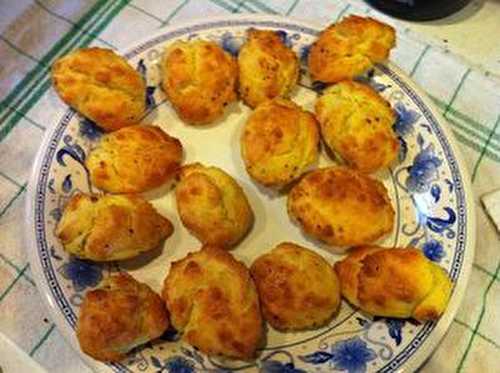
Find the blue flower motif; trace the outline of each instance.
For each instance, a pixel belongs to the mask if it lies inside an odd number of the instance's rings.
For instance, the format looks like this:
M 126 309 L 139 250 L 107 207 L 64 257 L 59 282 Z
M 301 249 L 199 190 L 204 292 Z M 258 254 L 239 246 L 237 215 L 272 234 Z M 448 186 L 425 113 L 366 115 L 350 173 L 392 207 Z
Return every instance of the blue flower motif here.
M 91 262 L 85 261 L 72 257 L 71 257 L 69 261 L 62 265 L 60 271 L 63 277 L 71 281 L 76 292 L 82 291 L 88 287 L 95 287 L 102 279 L 102 268 L 96 264 Z
M 237 56 L 242 45 L 243 45 L 243 41 L 242 38 L 238 38 L 233 35 L 233 34 L 229 32 L 225 32 L 221 37 L 221 47 L 227 52 L 234 56 Z
M 103 134 L 103 132 L 94 122 L 89 119 L 85 118 L 83 118 L 83 119 L 79 121 L 79 134 L 83 137 L 88 139 L 92 141 L 99 139 Z
M 274 360 L 267 360 L 263 362 L 261 372 L 266 373 L 305 373 L 307 372 L 301 369 L 295 368 L 294 363 L 292 362 L 285 363 L 280 361 Z
M 333 345 L 331 349 L 332 356 L 331 360 L 332 360 L 336 369 L 343 370 L 347 370 L 349 373 L 366 372 L 366 363 L 375 359 L 377 354 L 372 349 L 368 348 L 366 342 L 362 340 L 357 336 L 347 340 L 338 342 Z
M 438 241 L 434 239 L 430 239 L 430 240 L 426 242 L 423 246 L 423 251 L 426 257 L 431 260 L 436 262 L 440 262 L 441 260 L 445 255 L 444 248 L 443 250 L 443 245 Z
M 402 328 L 405 324 L 405 320 L 393 318 L 385 318 L 384 320 L 386 325 L 388 329 L 389 335 L 395 342 L 398 347 L 401 344 L 402 340 Z
M 420 114 L 414 110 L 408 109 L 405 106 L 402 102 L 397 102 L 394 107 L 397 117 L 396 122 L 394 125 L 394 129 L 397 134 L 402 137 L 412 132 L 414 128 L 413 126 L 420 116 Z
M 308 58 L 310 51 L 310 49 L 312 45 L 305 45 L 301 47 L 299 52 L 300 60 L 303 65 L 307 65 L 308 63 Z
M 195 373 L 195 366 L 193 362 L 181 356 L 173 356 L 165 361 L 163 368 L 169 373 Z
M 442 164 L 442 160 L 437 157 L 434 153 L 434 148 L 432 143 L 420 151 L 414 159 L 413 164 L 409 169 L 409 176 L 406 182 L 407 189 L 411 192 L 418 192 L 420 193 L 425 192 L 430 188 L 430 184 L 437 176 L 438 167 Z

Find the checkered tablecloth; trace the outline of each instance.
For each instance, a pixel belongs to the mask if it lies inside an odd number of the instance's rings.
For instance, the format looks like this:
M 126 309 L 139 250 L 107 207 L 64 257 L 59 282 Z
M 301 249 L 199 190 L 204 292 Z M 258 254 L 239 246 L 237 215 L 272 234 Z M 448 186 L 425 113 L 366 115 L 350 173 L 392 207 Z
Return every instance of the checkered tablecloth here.
M 0 277 L 0 330 L 14 341 L 51 372 L 84 372 L 88 370 L 59 334 L 42 304 L 27 262 L 23 238 L 24 207 L 27 182 L 35 154 L 49 125 L 54 124 L 54 104 L 58 99 L 51 88 L 48 71 L 52 61 L 74 49 L 92 44 L 117 49 L 126 47 L 137 38 L 145 36 L 161 27 L 194 18 L 237 13 L 267 13 L 287 15 L 326 24 L 350 13 L 369 13 L 397 26 L 400 43 L 390 58 L 425 89 L 446 118 L 460 144 L 470 172 L 477 204 L 478 240 L 473 268 L 465 299 L 444 340 L 421 370 L 427 372 L 491 372 L 500 370 L 500 247 L 498 235 L 479 204 L 479 196 L 500 187 L 500 108 L 500 83 L 486 72 L 469 67 L 466 60 L 413 33 L 403 25 L 363 6 L 360 2 L 297 0 L 270 1 L 260 0 L 133 0 L 86 1 L 74 0 L 1 0 L 0 5 Z M 500 38 L 500 29 L 498 35 L 477 35 L 478 43 L 482 37 Z

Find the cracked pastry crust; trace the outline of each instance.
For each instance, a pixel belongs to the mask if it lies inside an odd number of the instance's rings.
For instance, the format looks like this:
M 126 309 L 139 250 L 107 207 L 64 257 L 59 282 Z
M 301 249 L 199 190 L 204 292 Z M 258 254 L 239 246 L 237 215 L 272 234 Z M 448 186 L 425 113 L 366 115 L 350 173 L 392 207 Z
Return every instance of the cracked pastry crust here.
M 299 76 L 299 64 L 296 54 L 284 44 L 283 40 L 277 32 L 269 30 L 248 29 L 247 34 L 247 41 L 242 47 L 238 55 L 239 77 L 239 90 L 242 100 L 249 106 L 254 108 L 264 101 L 280 96 L 287 97 L 295 86 Z
M 285 242 L 278 245 L 272 250 L 256 259 L 251 266 L 251 273 L 258 290 L 263 316 L 275 329 L 287 331 L 292 330 L 301 330 L 319 327 L 325 325 L 333 316 L 340 306 L 340 285 L 336 274 L 332 266 L 324 259 L 313 251 L 292 243 Z
M 183 166 L 180 175 L 180 181 L 176 187 L 176 197 L 177 207 L 181 220 L 185 227 L 203 243 L 218 246 L 224 248 L 230 248 L 237 244 L 249 230 L 253 222 L 253 213 L 243 190 L 232 177 L 222 170 L 216 167 L 206 167 L 199 163 Z
M 98 289 L 92 290 L 86 293 L 80 309 L 76 333 L 82 351 L 100 361 L 119 361 L 126 357 L 126 353 L 134 348 L 162 335 L 169 325 L 167 312 L 164 303 L 159 295 L 154 292 L 146 285 L 137 281 L 127 273 L 121 272 L 104 279 Z
M 253 179 L 266 186 L 281 187 L 300 177 L 301 174 L 317 160 L 318 156 L 319 136 L 318 125 L 313 115 L 289 100 L 278 98 L 260 104 L 250 116 L 244 128 L 244 132 L 241 141 L 241 152 L 247 171 Z
M 184 150 L 179 140 L 166 134 L 161 128 L 155 126 L 137 125 L 124 128 L 102 137 L 96 148 L 92 150 L 86 161 L 92 183 L 102 190 L 113 193 L 140 193 L 160 186 L 173 176 L 180 167 Z
M 127 259 L 156 248 L 165 239 L 173 233 L 173 226 L 170 221 L 159 214 L 150 203 L 138 196 L 132 195 L 108 195 L 94 196 L 78 193 L 70 199 L 56 228 L 56 235 L 63 245 L 66 251 L 81 258 L 96 261 L 109 261 Z
M 374 19 L 351 15 L 323 30 L 316 41 L 312 45 L 308 58 L 309 71 L 312 79 L 328 83 L 334 83 L 346 79 L 351 79 L 363 73 L 373 67 L 375 63 L 381 62 L 387 59 L 390 51 L 395 45 L 395 30 L 390 26 Z
M 161 65 L 163 77 L 162 87 L 180 118 L 185 121 L 192 124 L 209 124 L 223 115 L 225 106 L 236 100 L 236 87 L 238 75 L 237 63 L 232 56 L 215 43 L 210 41 L 197 40 L 188 42 L 182 41 L 177 41 L 167 48 Z
M 396 119 L 396 115 L 388 102 L 369 86 L 352 81 L 343 81 L 326 89 L 317 101 L 315 106 L 316 116 L 320 124 L 321 133 L 324 140 L 331 150 L 336 153 L 350 166 L 362 172 L 371 173 L 387 166 L 396 159 L 399 151 L 399 142 L 393 129 Z
M 437 320 L 446 308 L 451 292 L 452 284 L 445 270 L 426 258 L 419 249 L 411 248 L 386 248 L 375 246 L 363 246 L 351 250 L 348 256 L 339 262 L 335 263 L 335 269 L 340 279 L 342 295 L 352 304 L 371 315 L 401 318 L 407 318 L 412 317 L 420 321 Z
M 225 250 L 211 246 L 204 246 L 200 251 L 188 254 L 185 258 L 173 263 L 167 276 L 164 281 L 163 296 L 170 314 L 173 327 L 177 330 L 183 332 L 183 339 L 203 352 L 209 355 L 221 355 L 234 358 L 247 359 L 253 358 L 263 335 L 262 323 L 257 292 L 253 281 L 246 267 Z
M 330 245 L 344 247 L 370 243 L 392 231 L 394 220 L 394 211 L 386 189 L 381 182 L 346 167 L 334 166 L 315 170 L 307 174 L 293 187 L 288 196 L 287 204 L 289 216 L 299 224 L 305 233 Z
M 145 101 L 146 89 L 144 80 L 139 73 L 132 68 L 124 58 L 116 54 L 112 50 L 94 47 L 80 49 L 70 53 L 56 61 L 52 67 L 52 81 L 57 92 L 63 101 L 107 131 L 113 131 L 137 123 L 142 117 L 146 111 Z

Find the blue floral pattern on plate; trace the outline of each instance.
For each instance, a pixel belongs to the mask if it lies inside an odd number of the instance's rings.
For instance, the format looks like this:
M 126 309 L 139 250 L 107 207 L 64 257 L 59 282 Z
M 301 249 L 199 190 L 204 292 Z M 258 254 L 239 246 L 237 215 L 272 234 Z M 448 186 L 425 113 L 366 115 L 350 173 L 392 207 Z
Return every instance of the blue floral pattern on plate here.
M 364 82 L 372 86 L 391 102 L 397 116 L 394 128 L 401 142 L 400 163 L 385 172 L 383 179 L 394 200 L 398 223 L 393 236 L 384 243 L 399 246 L 416 246 L 429 258 L 445 268 L 454 282 L 459 279 L 463 268 L 466 237 L 464 231 L 467 209 L 465 205 L 464 183 L 453 152 L 438 123 L 421 100 L 391 68 L 379 66 L 364 78 Z M 315 332 L 310 332 L 307 337 L 282 335 L 271 330 L 268 334 L 268 350 L 261 351 L 254 362 L 231 362 L 208 358 L 191 347 L 186 347 L 180 339 L 180 333 L 170 330 L 157 342 L 148 344 L 137 350 L 128 361 L 110 366 L 116 371 L 172 372 L 176 373 L 248 371 L 299 373 L 314 371 L 325 372 L 335 370 L 349 372 L 379 371 L 384 372 L 399 368 L 412 356 L 420 352 L 419 346 L 433 335 L 434 324 L 417 324 L 407 320 L 379 318 L 372 320 L 343 303 L 340 313 L 329 325 Z M 85 291 L 97 286 L 108 273 L 121 269 L 117 263 L 98 265 L 69 256 L 54 238 L 54 228 L 60 218 L 65 202 L 77 191 L 92 192 L 85 165 L 86 156 L 102 135 L 102 131 L 90 121 L 80 118 L 70 110 L 55 128 L 36 177 L 36 202 L 33 212 L 34 250 L 36 247 L 36 260 L 31 262 L 43 275 L 60 316 L 56 322 L 63 331 L 75 328 L 78 303 L 70 299 L 81 299 Z M 310 46 L 316 35 L 316 30 L 288 22 L 249 20 L 239 23 L 219 22 L 185 28 L 175 33 L 166 32 L 128 53 L 131 62 L 143 76 L 147 84 L 147 104 L 152 116 L 169 109 L 159 85 L 156 67 L 165 43 L 177 37 L 184 39 L 204 38 L 218 42 L 226 51 L 236 56 L 245 39 L 245 30 L 249 27 L 272 28 L 278 30 L 281 37 L 299 53 L 302 64 L 306 62 Z M 320 93 L 326 86 L 321 83 L 308 81 L 307 74 L 303 74 L 300 89 L 310 95 Z M 168 132 L 174 126 L 168 122 Z M 43 228 L 37 229 L 39 223 Z

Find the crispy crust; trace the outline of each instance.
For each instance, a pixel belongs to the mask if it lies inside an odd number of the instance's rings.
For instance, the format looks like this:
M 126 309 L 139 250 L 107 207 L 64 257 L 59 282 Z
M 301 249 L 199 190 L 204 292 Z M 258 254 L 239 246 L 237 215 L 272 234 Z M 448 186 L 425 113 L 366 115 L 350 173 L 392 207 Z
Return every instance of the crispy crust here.
M 176 199 L 178 212 L 182 222 L 202 243 L 214 245 L 225 248 L 230 248 L 237 244 L 249 230 L 253 221 L 253 213 L 243 190 L 232 177 L 222 170 L 216 167 L 205 167 L 199 163 L 183 166 L 180 175 L 180 181 L 176 188 Z
M 352 15 L 339 22 L 330 26 L 322 32 L 312 46 L 308 57 L 309 71 L 313 79 L 329 83 L 334 83 L 360 75 L 372 67 L 376 63 L 382 62 L 388 58 L 390 50 L 395 46 L 395 30 L 390 26 L 373 19 Z
M 362 172 L 370 173 L 387 166 L 396 159 L 399 149 L 399 142 L 392 128 L 396 120 L 396 116 L 389 103 L 370 87 L 363 84 L 351 81 L 343 81 L 327 89 L 317 101 L 315 107 L 316 115 L 320 125 L 322 137 L 331 150 L 339 154 L 348 165 Z
M 401 249 L 397 248 L 391 249 L 375 246 L 364 246 L 353 249 L 346 258 L 339 262 L 335 263 L 335 269 L 340 279 L 342 295 L 350 302 L 371 315 L 404 318 L 412 317 L 421 321 L 437 319 L 444 311 L 451 293 L 451 282 L 446 273 L 442 268 L 427 259 L 418 249 L 412 248 Z
M 81 307 L 76 331 L 80 346 L 83 352 L 100 361 L 118 361 L 124 359 L 127 352 L 138 346 L 158 337 L 169 327 L 168 315 L 161 297 L 150 289 L 147 285 L 140 283 L 126 273 L 122 272 L 106 278 L 98 289 L 87 292 Z
M 171 314 L 172 325 L 184 334 L 182 338 L 208 355 L 221 355 L 235 358 L 246 359 L 252 358 L 262 338 L 262 322 L 257 291 L 246 267 L 228 252 L 219 248 L 208 246 L 204 246 L 201 251 L 189 254 L 184 258 L 173 263 L 164 283 L 163 297 Z
M 222 116 L 226 105 L 236 100 L 236 88 L 238 73 L 237 63 L 233 57 L 213 42 L 198 40 L 188 42 L 178 41 L 167 48 L 162 62 L 163 88 L 179 116 L 185 121 L 192 124 L 207 124 Z
M 55 88 L 61 99 L 82 114 L 92 120 L 106 131 L 113 131 L 123 127 L 137 123 L 145 113 L 145 94 L 146 88 L 143 79 L 138 72 L 133 69 L 124 58 L 116 54 L 112 50 L 94 47 L 76 50 L 57 60 L 52 67 L 52 80 Z
M 275 328 L 279 330 L 301 330 L 323 326 L 330 320 L 337 310 L 340 304 L 340 285 L 332 266 L 319 255 L 308 249 L 292 243 L 285 242 L 278 245 L 271 251 L 257 258 L 251 266 L 251 274 L 255 281 L 258 291 L 264 318 Z
M 288 196 L 288 214 L 300 224 L 305 233 L 334 246 L 348 246 L 366 244 L 376 240 L 392 230 L 394 219 L 394 212 L 387 191 L 381 182 L 347 168 L 343 167 L 328 167 L 315 170 L 305 176 L 293 187 Z
M 238 55 L 239 77 L 239 90 L 242 100 L 249 106 L 253 108 L 265 101 L 279 96 L 283 97 L 287 97 L 295 86 L 299 76 L 299 65 L 297 57 L 293 51 L 285 45 L 281 37 L 275 31 L 265 30 L 249 29 L 247 32 L 247 41 L 242 47 Z
M 281 187 L 300 177 L 303 172 L 316 161 L 318 156 L 319 134 L 317 122 L 312 114 L 303 110 L 297 105 L 291 101 L 279 98 L 260 104 L 250 116 L 245 126 L 243 135 L 241 139 L 241 152 L 247 171 L 253 179 L 266 186 Z
M 136 125 L 124 128 L 110 134 L 103 136 L 98 145 L 89 155 L 86 161 L 86 165 L 90 173 L 92 183 L 104 191 L 115 193 L 140 193 L 160 186 L 173 176 L 180 167 L 184 150 L 179 140 L 166 134 L 161 128 L 153 126 L 140 126 Z
M 81 258 L 96 261 L 107 261 L 127 259 L 156 248 L 162 241 L 173 233 L 173 226 L 169 220 L 158 214 L 150 203 L 138 196 L 132 195 L 111 195 L 93 196 L 77 193 L 70 200 L 66 206 L 56 229 L 56 234 L 63 245 L 65 250 Z

